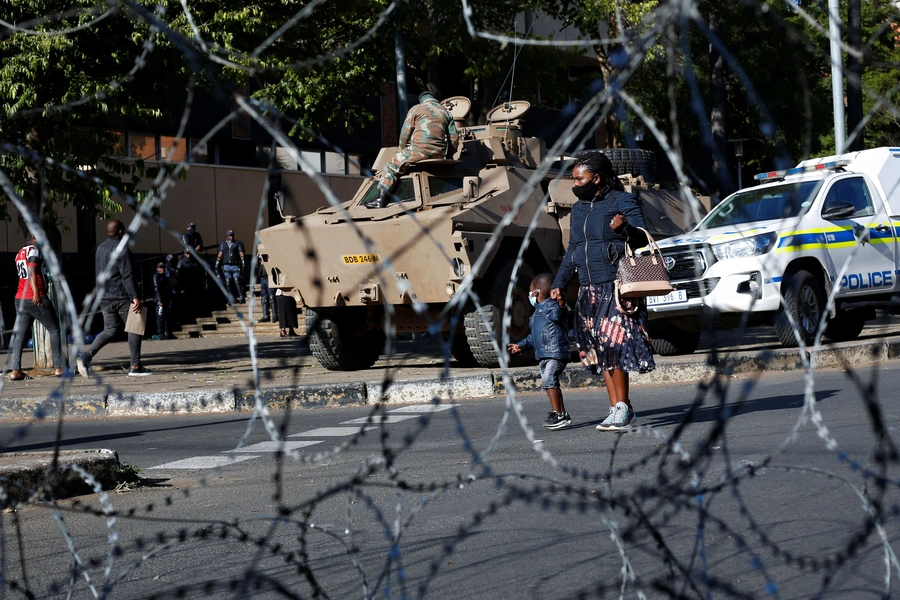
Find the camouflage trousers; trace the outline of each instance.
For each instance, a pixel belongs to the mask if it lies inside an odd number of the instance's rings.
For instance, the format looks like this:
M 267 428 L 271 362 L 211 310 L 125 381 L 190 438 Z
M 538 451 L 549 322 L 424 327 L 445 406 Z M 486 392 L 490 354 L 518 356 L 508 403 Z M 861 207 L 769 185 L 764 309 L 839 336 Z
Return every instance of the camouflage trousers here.
M 432 153 L 425 153 L 420 148 L 408 146 L 399 150 L 388 162 L 376 178 L 380 187 L 385 187 L 393 192 L 400 177 L 406 170 L 406 165 L 423 160 L 437 158 L 444 158 L 444 150 L 440 149 Z

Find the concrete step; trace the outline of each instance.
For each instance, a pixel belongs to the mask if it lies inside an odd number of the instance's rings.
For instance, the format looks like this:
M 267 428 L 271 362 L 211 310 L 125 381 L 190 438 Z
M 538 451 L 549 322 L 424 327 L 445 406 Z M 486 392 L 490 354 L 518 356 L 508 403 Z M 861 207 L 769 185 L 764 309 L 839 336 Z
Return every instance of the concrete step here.
M 173 334 L 176 339 L 203 338 L 244 336 L 244 332 L 239 325 L 227 325 L 222 328 L 214 330 L 192 331 L 178 331 Z M 259 338 L 280 337 L 280 331 L 276 323 L 276 327 L 263 329 L 255 328 L 255 335 Z M 305 335 L 304 331 L 294 330 L 299 335 Z

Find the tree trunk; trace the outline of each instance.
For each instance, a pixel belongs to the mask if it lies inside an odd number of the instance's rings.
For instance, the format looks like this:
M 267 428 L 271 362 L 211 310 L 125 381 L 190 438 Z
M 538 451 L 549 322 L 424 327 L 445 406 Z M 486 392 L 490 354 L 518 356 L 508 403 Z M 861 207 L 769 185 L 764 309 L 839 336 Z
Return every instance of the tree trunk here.
M 619 131 L 619 118 L 617 112 L 619 100 L 613 98 L 609 111 L 602 123 L 598 124 L 595 138 L 597 148 L 615 148 L 621 146 Z M 611 89 L 613 80 L 620 74 L 610 61 L 610 57 L 618 48 L 619 44 L 603 44 L 594 46 L 594 50 L 597 57 L 599 67 L 603 77 L 605 90 Z M 609 39 L 617 34 L 609 23 L 602 19 L 599 23 L 599 34 L 602 39 Z
M 711 72 L 711 106 L 710 121 L 712 148 L 712 166 L 716 190 L 711 190 L 712 195 L 718 195 L 720 199 L 731 191 L 731 178 L 728 171 L 726 129 L 725 119 L 726 111 L 725 76 L 725 60 L 712 42 L 709 47 L 709 57 Z M 719 16 L 715 7 L 710 10 L 708 21 L 711 34 L 720 39 L 719 30 Z

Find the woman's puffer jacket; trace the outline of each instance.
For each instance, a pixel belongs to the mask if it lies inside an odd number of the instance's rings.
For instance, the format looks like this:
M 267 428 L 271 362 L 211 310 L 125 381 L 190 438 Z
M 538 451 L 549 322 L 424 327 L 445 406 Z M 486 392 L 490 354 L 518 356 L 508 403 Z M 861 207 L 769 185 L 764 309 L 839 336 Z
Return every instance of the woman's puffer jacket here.
M 565 256 L 553 284 L 553 288 L 564 289 L 569 281 L 577 274 L 581 285 L 595 284 L 611 282 L 616 279 L 619 259 L 624 255 L 626 239 L 634 250 L 645 246 L 648 238 L 637 227 L 646 227 L 642 211 L 634 195 L 627 192 L 607 189 L 592 200 L 580 200 L 572 207 L 570 237 Z M 613 231 L 609 225 L 616 213 L 621 213 L 628 223 L 618 231 Z

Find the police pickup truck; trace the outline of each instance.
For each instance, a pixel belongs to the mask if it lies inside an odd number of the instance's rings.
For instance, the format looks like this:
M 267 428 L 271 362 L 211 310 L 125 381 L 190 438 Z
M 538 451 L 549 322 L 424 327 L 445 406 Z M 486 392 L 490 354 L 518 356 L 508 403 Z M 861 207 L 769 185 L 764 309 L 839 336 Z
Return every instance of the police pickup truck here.
M 813 343 L 824 314 L 826 339 L 843 342 L 858 337 L 866 321 L 874 317 L 876 307 L 900 313 L 900 272 L 897 235 L 900 228 L 900 148 L 880 148 L 803 161 L 795 168 L 756 175 L 760 185 L 738 191 L 717 205 L 691 232 L 658 242 L 675 290 L 665 296 L 648 298 L 647 304 L 655 350 L 662 355 L 695 352 L 703 327 L 733 328 L 748 325 L 772 324 L 781 343 L 787 347 Z

